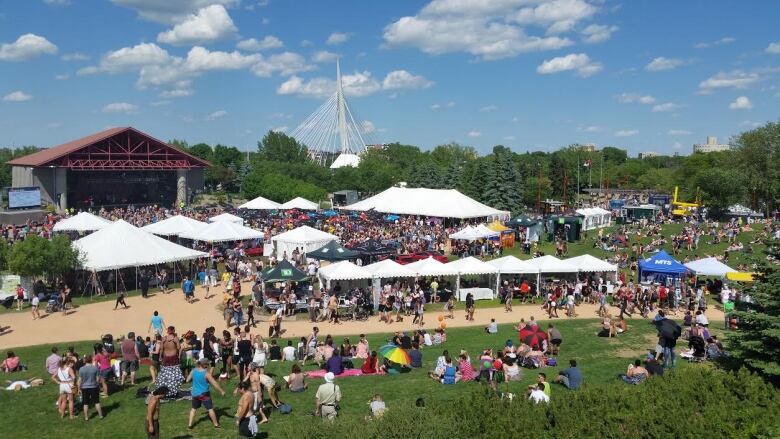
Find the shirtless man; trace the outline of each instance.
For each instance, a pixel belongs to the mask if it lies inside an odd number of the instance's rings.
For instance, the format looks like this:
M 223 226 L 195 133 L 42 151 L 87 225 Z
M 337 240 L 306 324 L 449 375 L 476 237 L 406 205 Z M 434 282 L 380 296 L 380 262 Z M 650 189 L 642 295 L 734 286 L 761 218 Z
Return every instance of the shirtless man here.
M 163 386 L 153 391 L 148 401 L 146 420 L 146 430 L 148 439 L 156 439 L 160 437 L 159 417 L 160 409 L 160 401 L 164 395 L 168 392 L 168 387 Z
M 173 326 L 169 326 L 167 329 L 167 333 L 163 339 L 161 353 L 161 362 L 162 366 L 175 366 L 180 364 L 180 345 Z
M 260 383 L 265 389 L 268 392 L 272 405 L 277 408 L 281 405 L 281 403 L 278 398 L 276 388 L 276 382 L 268 375 L 261 371 L 258 378 Z
M 247 437 L 251 438 L 255 437 L 258 431 L 256 417 L 253 413 L 253 393 L 250 389 L 250 384 L 245 381 L 239 383 L 236 392 L 240 394 L 237 411 L 235 417 L 239 433 L 239 437 Z M 264 415 L 261 423 L 268 422 Z
M 262 419 L 260 423 L 264 423 L 269 422 L 263 410 L 264 405 L 263 398 L 263 386 L 260 379 L 262 373 L 260 368 L 259 368 L 254 365 L 250 365 L 250 372 L 247 376 L 244 381 L 249 383 L 249 388 L 252 392 L 245 392 L 253 396 L 253 399 L 250 412 L 258 411 Z M 240 387 L 236 391 L 241 394 Z M 237 417 L 237 420 L 242 418 Z M 244 397 L 242 393 L 242 400 Z

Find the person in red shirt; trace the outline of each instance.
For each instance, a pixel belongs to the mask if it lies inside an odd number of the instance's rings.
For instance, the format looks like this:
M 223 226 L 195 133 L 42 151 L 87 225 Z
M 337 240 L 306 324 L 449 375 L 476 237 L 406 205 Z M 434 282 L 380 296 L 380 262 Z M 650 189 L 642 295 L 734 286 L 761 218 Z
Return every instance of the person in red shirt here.
M 20 311 L 22 310 L 23 300 L 24 302 L 25 291 L 23 287 L 19 284 L 18 284 L 16 288 L 16 294 L 17 310 Z

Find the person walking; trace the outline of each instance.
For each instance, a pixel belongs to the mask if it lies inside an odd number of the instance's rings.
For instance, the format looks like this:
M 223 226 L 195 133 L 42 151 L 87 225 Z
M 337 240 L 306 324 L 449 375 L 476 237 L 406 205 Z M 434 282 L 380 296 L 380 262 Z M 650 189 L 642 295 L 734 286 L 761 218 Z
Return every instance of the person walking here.
M 94 364 L 93 355 L 86 355 L 84 358 L 84 365 L 78 370 L 79 382 L 82 398 L 82 407 L 85 421 L 89 421 L 89 406 L 94 406 L 101 420 L 103 415 L 99 394 L 99 368 Z
M 191 371 L 186 380 L 188 382 L 192 382 L 192 407 L 189 414 L 189 418 L 188 429 L 192 429 L 195 415 L 198 409 L 202 406 L 208 411 L 208 415 L 212 422 L 215 428 L 221 428 L 214 410 L 210 392 L 210 385 L 217 389 L 223 397 L 225 393 L 219 385 L 209 373 L 207 369 L 211 362 L 206 358 L 202 358 L 197 363 L 197 367 Z
M 334 383 L 335 377 L 333 373 L 329 372 L 324 375 L 325 383 L 320 385 L 315 395 L 316 403 L 315 416 L 319 416 L 328 420 L 334 420 L 338 413 L 338 405 L 342 397 L 340 387 Z
M 22 309 L 24 298 L 26 293 L 25 289 L 20 285 L 22 284 L 17 284 L 16 291 L 15 290 L 16 295 L 17 311 L 21 311 Z
M 194 293 L 195 285 L 193 281 L 187 276 L 185 276 L 182 282 L 181 287 L 184 294 L 185 300 L 189 303 L 193 303 L 194 297 Z
M 125 380 L 129 374 L 130 380 L 130 384 L 134 387 L 136 373 L 139 368 L 139 364 L 140 356 L 137 345 L 135 341 L 135 332 L 129 332 L 127 338 L 123 340 L 120 346 L 122 357 L 122 361 L 120 364 L 121 373 L 120 380 L 120 386 L 124 386 Z
M 154 390 L 151 394 L 147 404 L 146 427 L 147 439 L 159 439 L 160 435 L 159 417 L 160 411 L 161 400 L 168 391 L 167 387 L 163 386 Z
M 153 329 L 156 335 L 163 335 L 165 326 L 163 318 L 159 314 L 158 310 L 155 310 L 149 324 L 148 333 Z
M 472 292 L 468 292 L 466 296 L 466 320 L 469 321 L 473 321 L 474 319 L 475 303 Z
M 33 320 L 40 319 L 39 306 L 40 301 L 37 295 L 33 295 L 32 299 L 31 300 L 31 312 L 33 319 Z

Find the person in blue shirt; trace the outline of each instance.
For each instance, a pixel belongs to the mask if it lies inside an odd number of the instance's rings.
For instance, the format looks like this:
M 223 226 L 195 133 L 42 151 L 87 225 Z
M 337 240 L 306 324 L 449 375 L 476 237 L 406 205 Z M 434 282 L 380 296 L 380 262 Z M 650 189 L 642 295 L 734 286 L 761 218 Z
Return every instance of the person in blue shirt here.
M 334 350 L 333 354 L 326 364 L 325 369 L 329 372 L 333 373 L 335 375 L 339 375 L 344 372 L 343 365 L 343 360 L 338 350 Z
M 209 416 L 215 428 L 221 428 L 215 412 L 210 394 L 210 385 L 215 387 L 223 397 L 225 393 L 211 375 L 207 369 L 210 365 L 210 359 L 204 358 L 197 361 L 197 367 L 191 371 L 186 381 L 192 383 L 192 388 L 191 392 L 192 400 L 192 407 L 189 416 L 188 428 L 192 429 L 195 415 L 197 410 L 202 406 L 206 408 Z
M 151 319 L 148 331 L 154 330 L 155 334 L 163 335 L 165 326 L 162 318 L 159 314 L 159 312 L 155 310 Z
M 582 383 L 582 375 L 580 370 L 577 366 L 576 360 L 572 359 L 570 361 L 570 367 L 559 372 L 559 375 L 555 378 L 555 382 L 561 384 L 567 388 L 571 390 L 578 390 Z
M 416 341 L 412 343 L 412 349 L 408 352 L 411 360 L 410 365 L 412 368 L 422 368 L 422 353 L 419 349 L 419 345 Z
M 194 291 L 195 285 L 193 281 L 189 277 L 185 276 L 182 285 L 182 289 L 184 293 L 186 300 L 191 303 L 194 298 Z

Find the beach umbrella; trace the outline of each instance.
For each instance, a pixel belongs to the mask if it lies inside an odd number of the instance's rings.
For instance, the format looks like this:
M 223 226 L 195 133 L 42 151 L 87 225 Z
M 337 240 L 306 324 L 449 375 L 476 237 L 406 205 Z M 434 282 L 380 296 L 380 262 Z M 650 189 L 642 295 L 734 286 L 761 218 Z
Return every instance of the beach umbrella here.
M 542 341 L 546 339 L 547 335 L 545 331 L 538 326 L 528 326 L 528 325 L 520 330 L 519 334 L 519 338 L 521 342 L 526 344 L 534 348 L 541 349 L 542 345 Z
M 332 210 L 327 210 L 323 212 L 323 216 L 324 215 L 328 217 L 332 217 L 338 215 L 338 214 L 336 211 Z
M 411 359 L 408 353 L 403 349 L 397 346 L 389 344 L 379 348 L 379 353 L 388 360 L 394 363 L 402 365 L 408 365 L 411 363 Z

